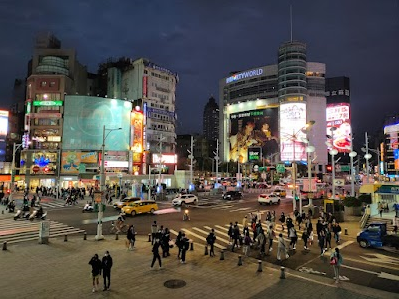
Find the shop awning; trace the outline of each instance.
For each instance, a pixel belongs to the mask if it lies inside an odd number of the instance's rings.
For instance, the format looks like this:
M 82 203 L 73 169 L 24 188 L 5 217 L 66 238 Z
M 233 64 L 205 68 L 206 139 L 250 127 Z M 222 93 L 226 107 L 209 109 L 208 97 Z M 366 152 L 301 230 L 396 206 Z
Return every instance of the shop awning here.
M 359 190 L 359 193 L 364 194 L 371 194 L 375 192 L 380 186 L 381 188 L 381 185 L 371 184 L 365 184 L 361 186 Z
M 376 193 L 383 194 L 399 194 L 399 185 L 382 185 L 381 188 L 380 186 L 376 192 Z

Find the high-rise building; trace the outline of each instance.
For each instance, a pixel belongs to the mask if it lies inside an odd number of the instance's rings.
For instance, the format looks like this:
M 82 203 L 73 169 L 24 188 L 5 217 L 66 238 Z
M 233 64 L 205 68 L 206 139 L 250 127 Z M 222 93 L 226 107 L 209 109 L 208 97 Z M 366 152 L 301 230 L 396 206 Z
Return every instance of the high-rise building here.
M 203 117 L 203 134 L 205 139 L 211 141 L 216 141 L 219 137 L 219 107 L 214 97 L 210 97 L 208 101 L 204 108 Z
M 387 176 L 392 179 L 397 180 L 399 176 L 399 115 L 390 115 L 385 118 L 384 125 L 384 135 L 385 137 L 380 149 L 377 149 L 380 151 L 381 155 L 380 159 L 381 163 L 380 167 L 381 173 Z
M 277 64 L 257 67 L 232 73 L 227 77 L 220 80 L 220 123 L 221 157 L 223 161 L 239 161 L 244 163 L 248 161 L 248 152 L 260 152 L 263 157 L 276 161 L 307 161 L 307 156 L 305 151 L 306 145 L 302 140 L 306 137 L 316 149 L 314 156 L 318 158 L 314 162 L 320 166 L 316 171 L 323 171 L 322 167 L 327 164 L 327 153 L 325 147 L 325 113 L 326 109 L 325 86 L 325 63 L 307 62 L 306 51 L 306 44 L 295 41 L 291 41 L 282 44 L 278 51 Z M 310 120 L 316 122 L 306 135 L 302 130 Z

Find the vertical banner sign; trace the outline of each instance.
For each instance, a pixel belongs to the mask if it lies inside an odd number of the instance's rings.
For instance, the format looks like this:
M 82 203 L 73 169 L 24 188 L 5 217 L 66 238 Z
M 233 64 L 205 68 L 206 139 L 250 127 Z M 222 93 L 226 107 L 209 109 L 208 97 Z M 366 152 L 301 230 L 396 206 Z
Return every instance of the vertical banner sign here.
M 327 124 L 327 135 L 332 135 L 330 128 L 335 127 L 337 128 L 334 132 L 332 143 L 334 148 L 341 152 L 349 153 L 351 149 L 351 135 L 350 112 L 350 108 L 349 104 L 345 103 L 339 104 L 332 104 L 327 106 L 326 114 Z
M 148 81 L 147 77 L 148 78 L 147 76 L 143 76 L 143 84 L 142 88 L 143 98 L 146 98 L 147 96 L 147 79 Z

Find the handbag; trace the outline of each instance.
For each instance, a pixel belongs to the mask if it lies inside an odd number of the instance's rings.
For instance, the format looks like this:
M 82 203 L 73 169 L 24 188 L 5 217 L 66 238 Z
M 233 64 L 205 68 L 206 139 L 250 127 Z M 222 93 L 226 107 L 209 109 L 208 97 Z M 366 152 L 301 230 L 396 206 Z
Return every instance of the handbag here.
M 330 265 L 337 265 L 337 258 L 336 257 L 332 257 L 330 261 Z
M 168 242 L 169 248 L 173 248 L 174 247 L 174 243 L 173 240 L 171 240 Z

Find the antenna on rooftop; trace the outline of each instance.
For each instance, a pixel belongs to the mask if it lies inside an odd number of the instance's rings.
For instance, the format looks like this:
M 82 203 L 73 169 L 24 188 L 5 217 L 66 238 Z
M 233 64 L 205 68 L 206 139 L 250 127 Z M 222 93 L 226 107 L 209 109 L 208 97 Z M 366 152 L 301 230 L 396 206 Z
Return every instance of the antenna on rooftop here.
M 292 13 L 292 5 L 290 5 L 290 40 L 292 43 L 293 39 L 293 28 Z

